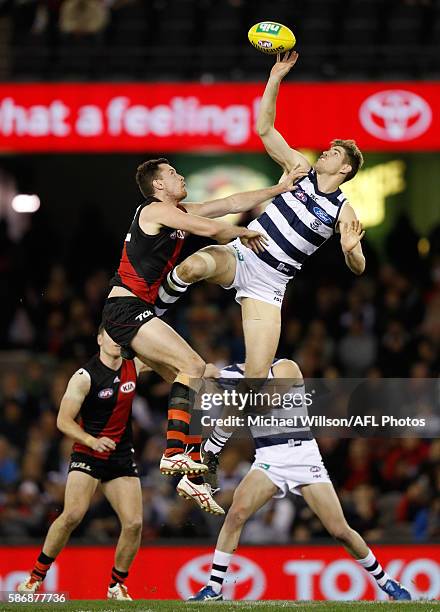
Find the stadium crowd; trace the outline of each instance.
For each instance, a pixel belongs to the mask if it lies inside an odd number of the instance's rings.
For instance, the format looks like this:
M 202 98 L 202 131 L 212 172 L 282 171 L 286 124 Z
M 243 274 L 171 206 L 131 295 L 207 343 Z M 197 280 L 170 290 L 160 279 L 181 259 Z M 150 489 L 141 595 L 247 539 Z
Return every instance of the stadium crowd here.
M 103 267 L 93 269 L 78 257 L 48 266 L 51 255 L 34 243 L 31 232 L 18 244 L 7 238 L 5 222 L 1 224 L 0 266 L 3 276 L 0 345 L 8 351 L 0 354 L 0 539 L 15 543 L 43 537 L 49 524 L 61 509 L 71 444 L 56 429 L 57 410 L 70 375 L 96 352 L 96 333 L 111 271 Z M 290 286 L 283 306 L 284 322 L 278 355 L 297 360 L 305 377 L 438 377 L 440 348 L 440 229 L 431 232 L 431 250 L 422 257 L 418 253 L 419 238 L 407 219 L 401 217 L 387 238 L 380 258 L 365 241 L 367 273 L 356 278 L 345 269 L 337 240 L 330 241 L 307 265 Z M 421 542 L 440 540 L 440 440 L 411 438 L 381 439 L 378 445 L 365 438 L 341 439 L 319 438 L 322 455 L 351 525 L 372 542 L 382 540 Z M 154 373 L 142 378 L 134 405 L 134 440 L 141 472 L 144 503 L 143 542 L 166 538 L 215 538 L 220 522 L 175 495 L 175 480 L 160 475 L 158 467 L 165 443 L 167 385 Z M 194 287 L 169 316 L 172 324 L 206 360 L 219 366 L 244 360 L 240 310 L 229 292 L 207 284 Z M 317 541 L 328 536 L 298 496 L 291 496 L 268 504 L 246 526 L 242 540 L 251 543 L 276 543 Z M 228 508 L 234 489 L 250 465 L 253 449 L 251 441 L 231 440 L 221 459 L 219 503 Z M 75 541 L 111 543 L 118 533 L 117 519 L 99 491 L 85 520 L 74 534 Z M 84 232 L 80 250 L 92 253 L 97 243 Z
M 65 80 L 82 79 L 167 79 L 221 78 L 244 80 L 255 78 L 267 69 L 267 59 L 247 45 L 245 34 L 251 25 L 268 18 L 289 25 L 296 34 L 302 59 L 295 72 L 299 78 L 344 79 L 356 76 L 363 78 L 437 78 L 440 72 L 438 37 L 440 29 L 440 4 L 434 0 L 280 0 L 275 3 L 267 0 L 80 0 L 0 0 L 0 78 Z

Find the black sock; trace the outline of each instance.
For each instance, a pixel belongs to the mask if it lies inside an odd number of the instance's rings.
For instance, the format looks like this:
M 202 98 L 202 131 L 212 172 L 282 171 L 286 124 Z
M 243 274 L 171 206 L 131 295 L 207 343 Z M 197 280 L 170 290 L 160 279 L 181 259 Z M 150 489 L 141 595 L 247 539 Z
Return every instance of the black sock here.
M 119 583 L 120 584 L 124 584 L 125 581 L 128 576 L 129 572 L 125 572 L 118 570 L 114 567 L 113 566 L 112 571 L 110 585 L 111 588 L 115 586 Z

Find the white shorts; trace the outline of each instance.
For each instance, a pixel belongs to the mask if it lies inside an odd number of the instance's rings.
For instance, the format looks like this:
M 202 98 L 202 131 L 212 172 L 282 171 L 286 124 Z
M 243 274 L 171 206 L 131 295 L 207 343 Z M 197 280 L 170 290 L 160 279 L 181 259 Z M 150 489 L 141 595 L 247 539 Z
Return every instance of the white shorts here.
M 262 261 L 257 256 L 251 249 L 244 246 L 238 238 L 227 245 L 235 255 L 236 259 L 236 271 L 233 283 L 224 289 L 236 289 L 236 301 L 240 304 L 243 297 L 248 297 L 252 298 L 275 305 L 281 308 L 287 284 L 291 278 L 272 268 Z
M 260 448 L 256 449 L 255 460 L 250 469 L 262 470 L 272 482 L 278 487 L 279 491 L 273 498 L 284 498 L 289 491 L 301 496 L 301 486 L 318 483 L 332 483 L 323 462 L 316 440 L 303 440 L 299 446 L 291 446 L 287 444 L 283 444 Z

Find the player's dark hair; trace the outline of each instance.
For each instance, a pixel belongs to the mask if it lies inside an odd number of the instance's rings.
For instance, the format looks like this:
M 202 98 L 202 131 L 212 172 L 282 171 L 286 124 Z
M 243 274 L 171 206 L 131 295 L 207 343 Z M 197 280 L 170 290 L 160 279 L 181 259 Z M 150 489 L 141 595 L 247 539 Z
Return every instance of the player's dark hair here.
M 103 334 L 105 330 L 105 326 L 103 321 L 99 324 L 97 335 L 99 335 Z
M 347 163 L 351 165 L 352 170 L 347 174 L 343 182 L 346 182 L 350 180 L 356 175 L 358 171 L 362 166 L 364 162 L 363 156 L 355 141 L 353 140 L 336 139 L 331 142 L 332 147 L 338 146 L 342 147 L 345 152 Z
M 136 176 L 136 181 L 144 197 L 148 197 L 152 196 L 154 192 L 153 181 L 158 175 L 160 164 L 169 164 L 169 161 L 165 158 L 159 158 L 157 159 L 152 159 L 145 162 L 138 166 Z

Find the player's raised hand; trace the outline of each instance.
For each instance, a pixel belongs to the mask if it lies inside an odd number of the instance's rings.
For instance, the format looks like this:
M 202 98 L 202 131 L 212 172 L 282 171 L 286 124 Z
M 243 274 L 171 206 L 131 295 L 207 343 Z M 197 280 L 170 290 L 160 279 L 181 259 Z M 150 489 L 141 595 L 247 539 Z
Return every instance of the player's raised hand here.
M 245 233 L 240 237 L 240 241 L 241 241 L 243 245 L 257 253 L 263 252 L 265 249 L 265 247 L 268 243 L 266 236 L 258 232 L 252 230 L 246 229 Z
M 277 54 L 277 58 L 275 63 L 270 72 L 270 77 L 274 77 L 280 80 L 284 78 L 295 64 L 298 59 L 299 55 L 296 51 L 290 51 L 281 56 L 281 54 Z
M 101 453 L 107 451 L 111 451 L 115 450 L 116 446 L 116 444 L 113 440 L 105 436 L 98 439 L 93 443 L 92 448 L 94 450 Z
M 308 172 L 299 163 L 293 168 L 291 169 L 289 173 L 284 173 L 278 184 L 279 189 L 279 193 L 283 193 L 297 189 L 295 183 L 300 179 L 307 176 Z
M 363 227 L 359 220 L 355 220 L 350 223 L 343 223 L 341 229 L 340 228 L 341 234 L 341 246 L 344 253 L 348 253 L 352 251 L 357 245 L 361 241 L 365 234 Z

